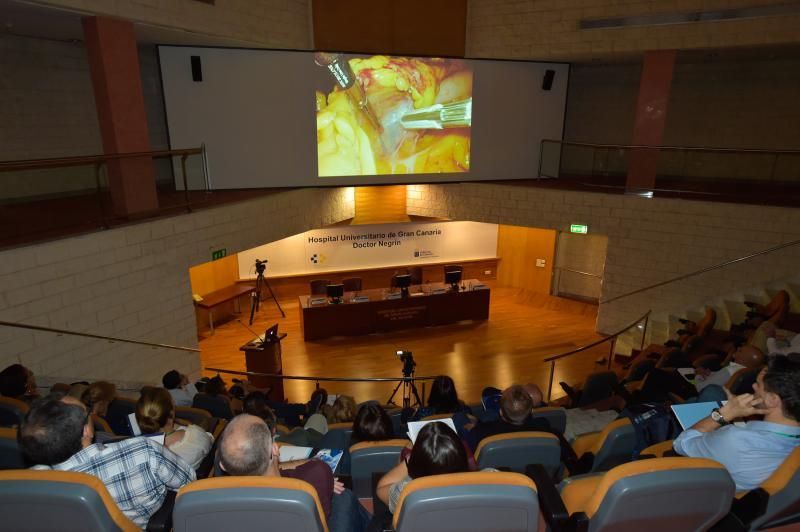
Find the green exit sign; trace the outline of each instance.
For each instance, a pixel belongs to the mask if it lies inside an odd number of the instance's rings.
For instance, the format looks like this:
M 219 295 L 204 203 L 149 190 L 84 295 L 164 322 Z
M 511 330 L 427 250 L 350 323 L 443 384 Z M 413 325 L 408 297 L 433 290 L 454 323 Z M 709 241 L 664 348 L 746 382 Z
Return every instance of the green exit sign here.
M 587 225 L 575 224 L 571 224 L 570 228 L 570 232 L 572 233 L 581 234 L 587 234 L 588 232 L 588 227 Z
M 227 256 L 227 250 L 228 249 L 225 248 L 213 251 L 212 252 L 212 261 L 217 260 L 223 258 Z

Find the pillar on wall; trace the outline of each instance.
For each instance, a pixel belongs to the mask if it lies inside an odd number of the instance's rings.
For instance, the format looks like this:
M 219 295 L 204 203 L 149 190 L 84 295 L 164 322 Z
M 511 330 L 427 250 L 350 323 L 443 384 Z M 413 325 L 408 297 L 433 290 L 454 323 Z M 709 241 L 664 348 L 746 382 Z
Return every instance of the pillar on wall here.
M 150 150 L 149 138 L 136 39 L 133 24 L 128 21 L 99 17 L 85 17 L 82 22 L 104 151 L 107 154 L 145 152 Z M 107 168 L 110 189 L 115 215 L 127 215 L 158 208 L 154 166 L 151 157 L 108 161 Z
M 666 120 L 676 54 L 676 50 L 645 51 L 638 96 L 631 144 L 642 146 L 657 146 L 662 144 Z M 626 185 L 627 190 L 638 192 L 652 190 L 655 186 L 659 151 L 652 149 L 633 149 L 629 155 L 628 171 Z

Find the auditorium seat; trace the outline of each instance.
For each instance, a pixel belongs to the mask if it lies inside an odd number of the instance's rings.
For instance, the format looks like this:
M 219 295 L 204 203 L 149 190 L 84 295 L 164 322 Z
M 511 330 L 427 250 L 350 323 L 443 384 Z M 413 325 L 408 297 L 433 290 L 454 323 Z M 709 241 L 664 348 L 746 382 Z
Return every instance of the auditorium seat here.
M 347 278 L 342 281 L 343 286 L 345 292 L 358 292 L 362 290 L 362 278 L 358 277 L 353 277 L 351 278 Z
M 544 515 L 554 529 L 581 530 L 600 532 L 645 530 L 649 532 L 706 531 L 728 514 L 735 489 L 735 484 L 726 469 L 720 464 L 712 460 L 700 458 L 668 457 L 638 461 L 618 466 L 603 474 L 582 476 L 566 480 L 560 484 L 558 498 L 543 469 L 535 465 L 528 470 L 536 483 Z
M 233 413 L 229 399 L 220 395 L 211 395 L 203 393 L 199 393 L 194 396 L 192 407 L 202 409 L 207 411 L 216 418 L 229 420 L 233 418 Z
M 218 422 L 218 419 L 211 415 L 211 413 L 205 409 L 199 408 L 181 406 L 177 406 L 175 409 L 176 418 L 186 420 L 200 427 L 213 434 L 216 430 Z
M 17 441 L 17 429 L 13 428 L 0 428 L 0 470 L 17 469 L 23 469 L 27 467 L 26 461 L 19 448 Z
M 647 447 L 641 451 L 640 455 L 641 457 L 650 456 L 659 458 L 676 454 L 673 448 L 673 440 L 670 439 Z
M 532 416 L 535 419 L 540 418 L 546 420 L 553 431 L 563 435 L 566 429 L 566 412 L 564 408 L 558 407 L 551 407 L 539 407 L 533 409 Z
M 128 415 L 135 413 L 137 400 L 125 397 L 116 396 L 109 406 L 105 418 L 115 434 L 131 436 L 132 432 L 130 427 Z
M 70 530 L 90 532 L 123 531 L 136 531 L 141 530 L 121 512 L 100 479 L 83 473 L 56 471 L 9 470 L 0 472 L 0 512 L 3 529 L 19 531 Z
M 351 459 L 349 453 L 349 448 L 351 445 L 352 423 L 336 423 L 328 425 L 328 431 L 322 438 L 318 446 L 323 449 L 343 449 L 343 454 L 335 472 L 339 475 L 350 475 L 351 467 Z
M 756 381 L 758 375 L 763 368 L 763 366 L 752 368 L 743 368 L 737 371 L 730 377 L 725 386 L 733 395 L 740 395 L 746 393 L 753 393 L 753 385 Z
M 742 518 L 742 522 L 750 530 L 765 529 L 800 522 L 800 447 L 796 447 L 772 475 L 765 480 L 758 488 L 740 495 L 738 499 L 733 502 L 732 512 Z M 754 514 L 751 509 L 742 513 L 741 508 L 757 508 Z
M 636 439 L 635 431 L 628 418 L 622 418 L 609 423 L 602 431 L 580 435 L 572 443 L 572 447 L 579 459 L 584 460 L 591 460 L 590 472 L 597 472 L 606 471 L 618 465 L 632 460 Z
M 310 291 L 311 295 L 327 295 L 327 286 L 332 282 L 327 279 L 316 279 L 309 282 Z
M 482 439 L 475 450 L 475 459 L 479 468 L 497 468 L 506 467 L 523 474 L 527 465 L 533 463 L 541 464 L 554 479 L 561 469 L 559 439 L 555 435 L 545 432 L 526 431 L 513 433 L 499 434 Z
M 104 432 L 113 436 L 115 435 L 109 424 L 105 419 L 100 416 L 96 414 L 92 414 L 91 416 L 93 423 L 95 433 L 100 432 Z
M 422 417 L 420 420 L 423 421 L 429 421 L 445 419 L 449 419 L 453 417 L 455 413 L 442 413 L 438 414 L 434 414 Z
M 0 427 L 10 427 L 19 426 L 22 422 L 25 415 L 29 411 L 29 406 L 23 401 L 9 397 L 0 396 Z
M 353 490 L 358 498 L 369 498 L 372 494 L 372 473 L 385 473 L 398 464 L 401 451 L 410 441 L 402 438 L 382 441 L 368 442 L 362 442 L 352 445 L 349 450 L 351 459 L 351 473 L 353 484 Z
M 198 480 L 185 486 L 178 491 L 173 513 L 174 532 L 216 532 L 222 530 L 288 530 L 327 532 L 328 528 L 320 502 L 312 485 L 296 479 L 276 477 L 234 477 L 230 476 Z
M 399 532 L 434 532 L 523 531 L 534 532 L 539 530 L 540 519 L 536 485 L 524 475 L 507 472 L 471 472 L 428 476 L 412 480 L 401 493 L 393 519 L 393 528 Z
M 276 435 L 284 435 L 288 434 L 291 430 L 289 427 L 283 424 L 278 423 L 277 425 L 276 423 Z
M 770 321 L 777 326 L 780 322 L 782 317 L 788 313 L 790 304 L 790 296 L 786 290 L 779 290 L 766 305 L 760 305 L 754 302 L 746 301 L 743 303 L 750 308 L 746 314 L 746 320 L 743 325 L 748 328 L 755 328 L 764 321 Z

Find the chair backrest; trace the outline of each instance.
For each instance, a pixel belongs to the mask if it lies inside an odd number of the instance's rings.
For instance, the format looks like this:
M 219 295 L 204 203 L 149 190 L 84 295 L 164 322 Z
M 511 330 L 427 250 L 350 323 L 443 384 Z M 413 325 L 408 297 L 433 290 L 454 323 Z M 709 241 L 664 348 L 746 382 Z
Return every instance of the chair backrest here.
M 738 370 L 730 377 L 725 386 L 732 394 L 737 395 L 745 393 L 753 393 L 753 385 L 756 381 L 758 374 L 763 368 L 763 366 L 752 368 L 743 368 Z
M 573 449 L 579 457 L 586 453 L 594 454 L 591 471 L 595 472 L 606 471 L 620 464 L 628 462 L 632 459 L 636 443 L 636 437 L 635 430 L 631 423 L 628 417 L 610 422 L 601 432 L 581 435 L 572 442 Z
M 621 465 L 607 472 L 599 478 L 573 481 L 567 480 L 560 493 L 569 512 L 583 511 L 589 519 L 589 532 L 628 530 L 646 530 L 650 532 L 694 530 L 707 530 L 729 512 L 735 489 L 735 484 L 724 466 L 712 460 L 701 458 L 670 457 L 649 459 Z
M 702 337 L 707 335 L 713 328 L 716 322 L 717 315 L 715 309 L 711 307 L 707 307 L 704 317 L 697 323 L 694 332 L 695 335 Z
M 416 266 L 408 268 L 408 274 L 411 275 L 411 285 L 419 285 L 423 284 L 423 268 L 419 266 Z
M 327 279 L 316 279 L 309 282 L 311 295 L 327 295 L 327 286 L 332 282 Z
M 217 431 L 218 419 L 213 416 L 210 412 L 202 408 L 189 407 L 183 406 L 179 406 L 175 408 L 176 414 L 176 418 L 184 419 L 202 428 L 207 431 L 213 433 Z
M 25 469 L 28 465 L 17 443 L 17 428 L 0 428 L 0 470 L 17 469 Z
M 800 472 L 800 447 L 796 447 L 770 477 L 759 486 L 768 493 L 769 497 L 765 513 L 754 520 L 751 524 L 751 529 L 778 527 L 785 522 L 793 522 L 800 514 Z
M 421 421 L 428 421 L 453 418 L 454 414 L 455 413 L 442 413 L 438 414 L 432 414 L 421 418 Z
M 184 486 L 178 493 L 173 512 L 173 526 L 175 532 L 209 532 L 223 530 L 288 530 L 302 532 L 327 532 L 327 525 L 321 504 L 312 485 L 297 479 L 274 477 L 236 477 L 230 476 L 199 480 Z
M 447 272 L 454 271 L 458 271 L 463 273 L 463 265 L 458 264 L 451 264 L 447 265 L 444 265 L 443 270 L 443 271 L 446 275 Z
M 4 396 L 0 396 L 0 427 L 12 427 L 20 425 L 25 415 L 29 410 L 29 406 L 24 401 Z
M 358 498 L 368 498 L 372 496 L 372 474 L 378 472 L 387 472 L 398 463 L 401 451 L 409 442 L 403 439 L 393 439 L 384 441 L 370 442 L 362 442 L 352 445 L 349 450 L 351 459 L 351 473 L 353 484 L 353 490 Z
M 481 440 L 475 452 L 475 458 L 479 468 L 493 467 L 494 468 L 507 467 L 517 472 L 524 472 L 527 464 L 541 464 L 552 478 L 560 468 L 560 445 L 558 437 L 550 433 L 544 432 L 527 431 L 494 435 Z
M 138 527 L 122 513 L 99 478 L 83 473 L 56 471 L 10 470 L 0 472 L 0 512 L 3 529 L 23 532 L 48 530 L 115 531 L 139 531 Z
M 402 491 L 393 520 L 394 527 L 398 532 L 411 531 L 415 532 L 484 531 L 525 531 L 534 532 L 539 529 L 539 506 L 536 487 L 532 480 L 521 474 L 505 472 L 470 472 L 425 477 L 413 480 Z
M 624 379 L 627 382 L 634 382 L 642 380 L 651 370 L 655 368 L 657 361 L 651 358 L 642 357 L 637 360 L 631 365 Z
M 128 415 L 135 412 L 137 401 L 130 398 L 117 396 L 109 405 L 105 418 L 115 434 L 132 436 L 132 432 L 129 424 Z
M 276 423 L 276 435 L 283 435 L 287 434 L 292 431 L 289 427 L 283 424 L 278 423 L 277 425 Z
M 105 419 L 100 416 L 96 414 L 92 414 L 91 416 L 93 423 L 95 432 L 104 432 L 114 436 L 115 434 L 109 424 Z
M 353 277 L 349 278 L 343 279 L 342 283 L 344 286 L 344 292 L 357 292 L 362 290 L 362 277 Z
M 564 408 L 558 407 L 539 407 L 533 409 L 532 418 L 536 419 L 538 418 L 546 420 L 553 431 L 563 435 L 566 429 L 566 412 Z
M 790 296 L 786 290 L 779 290 L 764 308 L 762 314 L 766 315 L 769 321 L 775 322 L 779 321 L 775 317 L 783 317 L 788 312 Z
M 594 373 L 588 376 L 584 384 L 577 406 L 584 406 L 607 398 L 612 396 L 614 392 L 613 387 L 618 383 L 618 379 L 616 373 L 612 371 Z
M 192 407 L 207 410 L 212 416 L 222 419 L 231 420 L 233 415 L 229 399 L 220 395 L 211 395 L 203 393 L 199 393 L 194 396 Z

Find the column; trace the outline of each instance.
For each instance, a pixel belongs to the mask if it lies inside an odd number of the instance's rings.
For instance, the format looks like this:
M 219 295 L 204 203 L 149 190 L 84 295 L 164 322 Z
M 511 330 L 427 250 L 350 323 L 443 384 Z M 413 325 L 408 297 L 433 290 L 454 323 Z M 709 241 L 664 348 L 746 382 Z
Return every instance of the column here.
M 150 151 L 150 145 L 136 39 L 133 24 L 129 21 L 100 17 L 85 17 L 82 21 L 104 151 L 107 154 L 141 152 Z M 109 161 L 107 167 L 114 214 L 123 216 L 158 208 L 154 166 L 151 157 L 141 158 Z
M 662 145 L 676 54 L 676 50 L 646 51 L 644 57 L 631 144 L 636 145 L 653 146 Z M 659 151 L 650 149 L 633 149 L 629 155 L 629 160 L 626 187 L 629 191 L 643 192 L 653 189 L 655 185 Z

